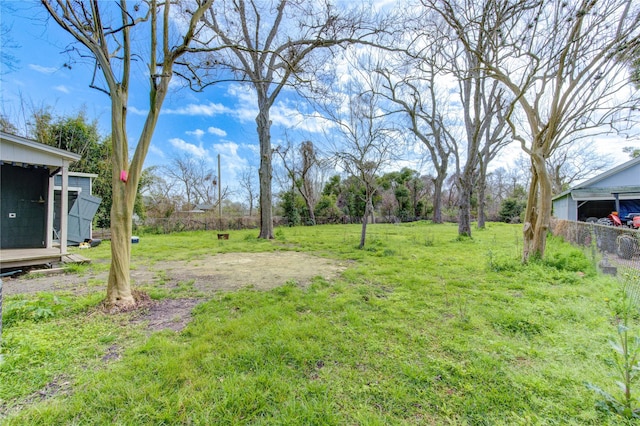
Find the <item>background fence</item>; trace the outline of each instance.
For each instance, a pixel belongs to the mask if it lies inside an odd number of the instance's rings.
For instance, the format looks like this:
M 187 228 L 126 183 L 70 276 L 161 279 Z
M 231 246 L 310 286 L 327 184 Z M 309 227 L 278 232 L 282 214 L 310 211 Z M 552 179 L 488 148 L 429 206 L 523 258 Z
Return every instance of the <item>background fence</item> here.
M 616 276 L 624 282 L 630 295 L 640 303 L 640 230 L 636 230 L 623 226 L 609 226 L 596 223 L 580 222 L 552 219 L 551 226 L 552 233 L 573 244 L 582 246 L 591 251 L 594 261 L 598 261 L 598 266 L 602 272 Z

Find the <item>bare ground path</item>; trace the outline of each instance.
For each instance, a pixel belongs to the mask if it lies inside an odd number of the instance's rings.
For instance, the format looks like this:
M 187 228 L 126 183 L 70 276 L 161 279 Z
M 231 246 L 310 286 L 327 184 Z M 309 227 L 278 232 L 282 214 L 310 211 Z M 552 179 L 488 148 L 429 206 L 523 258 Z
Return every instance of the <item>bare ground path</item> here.
M 187 283 L 207 299 L 218 291 L 232 291 L 247 287 L 259 290 L 267 290 L 282 285 L 288 281 L 294 281 L 301 285 L 306 285 L 315 277 L 319 276 L 328 280 L 335 278 L 347 267 L 347 262 L 340 262 L 300 252 L 280 251 L 261 253 L 229 253 L 214 255 L 190 261 L 176 261 L 158 262 L 152 265 L 140 265 L 131 271 L 133 286 L 161 285 L 168 290 Z M 108 272 L 104 271 L 99 273 L 53 275 L 33 278 L 5 279 L 3 291 L 5 296 L 46 291 L 66 291 L 79 294 L 104 290 Z M 203 301 L 203 298 L 167 299 L 154 302 L 137 321 L 147 321 L 150 330 L 171 329 L 178 331 L 185 327 L 191 316 L 191 311 L 195 305 Z

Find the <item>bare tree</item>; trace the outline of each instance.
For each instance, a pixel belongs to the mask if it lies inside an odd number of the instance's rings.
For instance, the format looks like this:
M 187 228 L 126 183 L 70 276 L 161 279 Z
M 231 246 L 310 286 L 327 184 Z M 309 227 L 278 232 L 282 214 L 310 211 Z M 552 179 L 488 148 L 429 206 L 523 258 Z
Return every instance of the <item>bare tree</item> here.
M 308 210 L 311 222 L 315 225 L 316 221 L 314 212 L 318 199 L 320 191 L 320 185 L 318 181 L 315 177 L 319 165 L 319 161 L 315 147 L 311 141 L 304 141 L 299 148 L 302 161 L 300 172 L 300 178 L 297 187 L 304 200 Z
M 487 72 L 473 52 L 478 51 L 488 54 L 492 43 L 487 33 L 480 31 L 475 36 L 469 37 L 475 50 L 470 52 L 450 34 L 451 30 L 441 28 L 441 35 L 449 44 L 442 50 L 443 64 L 455 77 L 458 84 L 464 127 L 464 144 L 466 148 L 464 154 L 459 150 L 455 153 L 459 192 L 458 234 L 462 236 L 471 236 L 471 201 L 474 188 L 478 188 L 478 228 L 484 227 L 484 209 L 485 195 L 484 190 L 488 165 L 506 144 L 512 141 L 506 137 L 508 129 L 504 116 L 506 109 L 505 91 L 496 80 L 490 80 Z M 461 156 L 464 160 L 462 165 Z
M 320 163 L 314 146 L 311 141 L 304 141 L 299 145 L 298 149 L 294 149 L 291 144 L 285 147 L 279 146 L 274 150 L 281 158 L 283 166 L 286 169 L 288 177 L 291 181 L 291 191 L 297 190 L 304 200 L 308 211 L 309 219 L 312 224 L 316 224 L 315 213 L 315 209 L 320 191 L 320 183 L 317 178 Z
M 213 0 L 194 0 L 193 4 L 179 3 L 175 8 L 182 8 L 188 18 L 182 25 L 173 25 L 171 7 L 176 3 L 151 0 L 129 6 L 126 0 L 116 2 L 41 0 L 42 4 L 53 19 L 81 45 L 80 55 L 91 57 L 95 62 L 94 77 L 90 85 L 110 96 L 112 125 L 112 176 L 113 200 L 111 214 L 111 263 L 107 288 L 106 305 L 120 309 L 126 309 L 136 306 L 130 283 L 130 259 L 133 210 L 143 165 L 174 70 L 174 64 L 183 54 L 194 49 L 192 45 L 194 37 L 200 30 L 205 11 L 211 7 Z M 149 108 L 143 128 L 135 145 L 133 157 L 129 161 L 129 141 L 126 125 L 128 100 L 133 59 L 141 61 L 146 57 L 149 91 Z M 144 48 L 135 52 L 134 47 L 144 42 L 150 43 Z M 132 41 L 134 36 L 140 36 L 139 44 Z
M 611 155 L 601 155 L 595 149 L 592 143 L 582 140 L 574 143 L 561 146 L 555 151 L 547 161 L 547 165 L 552 182 L 553 194 L 556 195 L 566 190 L 574 183 L 593 176 L 597 173 L 607 169 L 611 167 L 612 159 Z
M 455 160 L 455 180 L 450 187 L 456 191 L 449 191 L 449 204 L 454 193 L 458 206 L 458 233 L 463 236 L 471 236 L 471 201 L 474 188 L 479 188 L 479 205 L 484 205 L 484 185 L 488 164 L 508 141 L 505 136 L 508 129 L 503 116 L 505 112 L 505 89 L 499 86 L 498 82 L 489 80 L 487 73 L 473 52 L 466 51 L 464 44 L 457 42 L 452 30 L 437 13 L 427 7 L 416 21 L 417 25 L 406 25 L 411 40 L 405 53 L 411 59 L 402 67 L 396 67 L 394 71 L 396 83 L 392 83 L 392 75 L 387 74 L 387 86 L 393 100 L 409 111 L 420 109 L 422 114 L 415 114 L 427 124 L 431 131 L 421 138 L 430 150 L 432 160 L 436 166 L 436 191 L 442 192 L 450 156 Z M 467 35 L 476 51 L 488 52 L 491 45 L 490 34 L 479 31 L 472 35 Z M 403 86 L 413 87 L 409 93 L 413 99 L 419 99 L 415 93 L 419 90 L 430 95 L 425 100 L 408 108 L 409 104 L 403 99 Z M 445 94 L 455 90 L 446 84 L 453 79 L 458 87 L 459 106 Z M 441 208 L 441 196 L 436 195 L 434 218 L 438 218 Z M 481 206 L 479 213 L 479 227 L 484 225 L 484 211 Z M 398 76 L 398 70 L 402 70 L 408 77 Z M 421 28 L 420 32 L 416 33 L 415 28 Z M 408 22 L 414 22 L 412 16 Z
M 399 112 L 405 115 L 408 121 L 408 128 L 413 134 L 427 149 L 435 171 L 433 201 L 433 222 L 442 224 L 442 192 L 451 159 L 457 148 L 454 138 L 447 126 L 446 100 L 445 94 L 439 92 L 436 83 L 438 72 L 437 66 L 431 59 L 432 55 L 424 51 L 424 60 L 414 62 L 415 67 L 405 68 L 397 67 L 394 72 L 387 68 L 378 67 L 376 71 L 384 80 L 376 90 L 380 94 L 400 107 Z
M 18 69 L 19 60 L 10 52 L 21 47 L 12 39 L 12 27 L 5 22 L 7 21 L 2 21 L 0 24 L 0 82 L 3 75 Z M 0 5 L 0 16 L 4 13 L 8 14 L 8 12 L 13 10 L 13 5 L 8 2 L 2 2 Z
M 636 45 L 640 29 L 640 16 L 637 3 L 631 0 L 614 0 L 566 2 L 542 2 L 535 0 L 513 3 L 494 0 L 473 1 L 469 0 L 434 0 L 429 2 L 447 21 L 466 50 L 473 53 L 489 74 L 511 92 L 513 100 L 505 117 L 513 135 L 531 161 L 532 177 L 529 189 L 524 227 L 523 261 L 544 256 L 551 213 L 553 189 L 552 180 L 547 167 L 547 161 L 560 146 L 574 142 L 579 138 L 613 130 L 630 124 L 628 109 L 638 104 L 633 92 L 628 89 L 630 81 L 627 64 L 617 59 Z M 470 36 L 479 32 L 496 35 L 489 54 L 476 48 Z
M 140 185 L 140 191 L 142 195 L 148 215 L 154 218 L 169 218 L 174 212 L 178 210 L 178 206 L 181 202 L 181 198 L 175 189 L 176 182 L 172 180 L 168 180 L 163 177 L 164 173 L 158 173 L 162 169 L 158 166 L 152 166 L 144 169 L 143 174 L 146 178 Z
M 255 178 L 256 172 L 253 167 L 246 167 L 242 172 L 239 183 L 246 193 L 248 203 L 249 211 L 249 216 L 251 217 L 253 213 L 254 204 L 257 198 L 258 194 L 258 189 L 255 182 Z
M 346 6 L 338 10 L 329 2 L 279 0 L 275 2 L 261 2 L 253 0 L 219 0 L 202 19 L 214 35 L 201 41 L 217 52 L 206 58 L 198 66 L 199 71 L 214 67 L 221 70 L 222 75 L 202 77 L 192 84 L 201 86 L 227 80 L 231 77 L 236 81 L 249 82 L 257 96 L 258 112 L 256 119 L 258 137 L 260 144 L 260 165 L 259 172 L 260 194 L 260 238 L 273 239 L 272 206 L 272 160 L 270 111 L 284 87 L 295 82 L 299 85 L 305 83 L 305 75 L 313 71 L 314 65 L 310 59 L 312 53 L 321 49 L 356 41 L 377 30 L 365 27 L 364 18 L 366 9 L 365 5 L 349 10 Z M 196 68 L 190 68 L 197 74 Z
M 478 178 L 476 185 L 478 196 L 478 202 L 477 227 L 481 229 L 485 228 L 486 216 L 486 203 L 487 198 L 486 191 L 488 171 L 489 164 L 506 145 L 511 142 L 510 134 L 504 132 L 506 124 L 503 120 L 499 110 L 496 110 L 498 116 L 497 120 L 493 120 L 491 125 L 485 128 L 483 136 L 485 140 L 479 152 L 478 161 Z M 490 110 L 490 105 L 486 103 L 486 98 L 483 102 L 485 110 Z
M 382 112 L 378 104 L 378 99 L 370 90 L 351 95 L 348 100 L 347 109 L 344 116 L 337 114 L 337 110 L 329 114 L 331 118 L 338 126 L 338 131 L 340 139 L 334 149 L 334 154 L 343 169 L 363 186 L 365 210 L 362 219 L 362 227 L 359 247 L 364 249 L 366 238 L 367 225 L 374 212 L 373 199 L 379 188 L 377 178 L 381 170 L 393 157 L 392 149 L 398 145 L 393 130 L 389 128 L 385 120 L 386 114 Z
M 189 210 L 199 203 L 213 204 L 217 203 L 217 177 L 213 169 L 210 168 L 204 158 L 196 158 L 187 154 L 176 154 L 170 159 L 170 164 L 162 168 L 165 175 L 172 181 L 177 183 L 173 188 L 181 188 L 186 197 L 186 201 L 185 205 Z

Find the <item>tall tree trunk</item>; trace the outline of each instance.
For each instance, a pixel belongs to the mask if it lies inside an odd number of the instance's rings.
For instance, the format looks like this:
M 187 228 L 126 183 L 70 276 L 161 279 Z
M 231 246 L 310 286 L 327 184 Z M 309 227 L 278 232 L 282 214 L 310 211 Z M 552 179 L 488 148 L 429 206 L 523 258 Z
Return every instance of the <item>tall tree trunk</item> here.
M 368 225 L 369 217 L 372 215 L 373 211 L 372 197 L 368 197 L 366 204 L 365 210 L 364 214 L 362 218 L 362 225 L 360 243 L 358 248 L 363 249 L 365 245 L 366 237 L 367 223 Z
M 531 259 L 539 258 L 543 258 L 545 252 L 547 233 L 549 228 L 552 206 L 552 184 L 550 176 L 547 170 L 544 155 L 534 152 L 531 154 L 532 168 L 532 177 L 530 186 L 525 214 L 525 221 L 523 231 L 523 262 L 527 262 Z
M 472 184 L 472 177 L 470 171 L 465 167 L 465 172 L 460 180 L 460 198 L 459 203 L 458 234 L 461 236 L 471 237 L 471 206 Z
M 309 216 L 310 220 L 313 225 L 316 225 L 316 220 L 315 215 L 314 208 L 313 204 L 309 200 L 305 198 L 306 203 L 309 214 Z
M 131 212 L 134 206 L 128 206 L 126 202 L 126 183 L 122 182 L 117 179 L 118 183 L 114 181 L 113 200 L 111 211 L 111 264 L 110 268 L 106 302 L 108 306 L 116 306 L 124 308 L 135 305 L 131 290 L 130 279 L 130 256 L 131 250 L 132 216 Z
M 153 92 L 153 99 L 131 163 L 128 156 L 129 150 L 126 129 L 126 109 L 128 94 L 119 87 L 111 92 L 112 106 L 112 189 L 111 227 L 111 252 L 112 256 L 107 291 L 106 306 L 126 309 L 135 306 L 135 301 L 131 291 L 130 268 L 132 225 L 133 212 L 143 165 L 154 132 L 161 107 L 166 96 L 170 78 L 166 78 L 161 81 Z M 172 75 L 167 70 L 166 75 Z
M 260 146 L 260 164 L 259 173 L 260 195 L 260 231 L 259 238 L 264 239 L 273 239 L 272 198 L 272 190 L 271 186 L 272 178 L 272 152 L 270 138 L 270 127 L 271 125 L 268 107 L 265 100 L 258 94 L 259 113 L 256 118 L 257 128 Z
M 478 204 L 478 211 L 477 226 L 480 230 L 485 228 L 486 214 L 485 206 L 486 200 L 486 168 L 481 163 L 479 173 L 479 180 L 477 184 Z
M 130 197 L 131 186 L 134 182 L 129 181 L 128 147 L 126 131 L 126 94 L 116 89 L 111 95 L 112 101 L 112 195 L 111 220 L 111 262 L 108 281 L 106 303 L 110 307 L 128 308 L 135 305 L 130 283 L 130 262 L 133 204 L 127 200 L 135 200 L 135 195 Z
M 434 180 L 434 187 L 433 210 L 433 223 L 443 223 L 442 214 L 442 190 L 445 176 L 438 175 Z

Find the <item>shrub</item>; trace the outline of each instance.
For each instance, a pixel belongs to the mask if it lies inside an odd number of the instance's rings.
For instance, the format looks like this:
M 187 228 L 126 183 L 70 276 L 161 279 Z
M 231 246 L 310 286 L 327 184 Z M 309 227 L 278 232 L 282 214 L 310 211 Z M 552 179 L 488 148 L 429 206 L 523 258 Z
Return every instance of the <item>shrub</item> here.
M 499 214 L 500 220 L 504 222 L 511 223 L 518 223 L 522 220 L 520 218 L 526 206 L 525 202 L 512 198 L 508 198 L 503 200 Z

